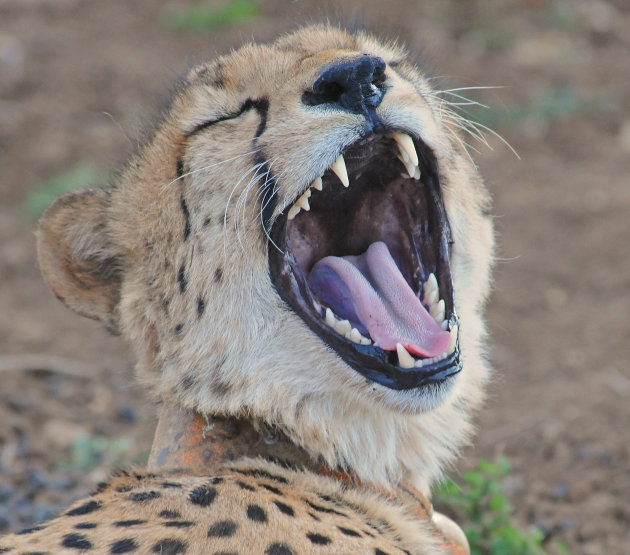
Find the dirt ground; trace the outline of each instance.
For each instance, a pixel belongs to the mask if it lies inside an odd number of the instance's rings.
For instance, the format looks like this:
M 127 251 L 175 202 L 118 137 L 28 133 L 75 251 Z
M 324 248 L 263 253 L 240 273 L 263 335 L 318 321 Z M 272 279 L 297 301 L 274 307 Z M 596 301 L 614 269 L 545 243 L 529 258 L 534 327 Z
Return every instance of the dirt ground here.
M 301 23 L 329 19 L 368 26 L 389 37 L 401 37 L 446 87 L 499 86 L 503 88 L 463 91 L 491 106 L 481 114 L 518 152 L 520 160 L 500 141 L 489 134 L 490 149 L 471 138 L 475 157 L 493 192 L 500 247 L 494 291 L 488 310 L 495 375 L 486 409 L 477 417 L 479 433 L 451 476 L 483 457 L 507 456 L 514 470 L 507 485 L 520 527 L 539 526 L 552 539 L 564 540 L 575 554 L 630 553 L 630 344 L 630 254 L 628 250 L 630 207 L 630 5 L 624 0 L 463 0 L 411 2 L 405 0 L 331 3 L 279 0 L 261 3 L 257 18 L 207 32 L 176 32 L 168 24 L 190 1 L 3 0 L 0 4 L 0 532 L 18 529 L 49 517 L 74 498 L 85 494 L 115 466 L 143 460 L 150 446 L 155 411 L 132 380 L 133 354 L 123 342 L 61 306 L 42 284 L 35 262 L 33 223 L 24 212 L 24 203 L 54 176 L 86 165 L 104 173 L 121 165 L 179 74 L 195 61 L 214 56 L 253 37 L 264 41 Z

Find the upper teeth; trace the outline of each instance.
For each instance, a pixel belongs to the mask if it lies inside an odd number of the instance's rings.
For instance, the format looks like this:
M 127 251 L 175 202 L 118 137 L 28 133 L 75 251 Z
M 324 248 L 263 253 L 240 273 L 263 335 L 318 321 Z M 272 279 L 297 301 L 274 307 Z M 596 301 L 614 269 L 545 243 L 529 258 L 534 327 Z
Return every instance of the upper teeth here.
M 396 143 L 399 149 L 399 158 L 405 167 L 410 177 L 419 180 L 421 175 L 418 156 L 412 138 L 407 134 L 399 132 L 390 133 L 390 136 Z M 287 216 L 289 220 L 293 220 L 301 210 L 309 211 L 310 207 L 308 199 L 311 195 L 311 188 L 321 192 L 323 188 L 322 176 L 319 176 L 313 181 L 310 186 L 289 209 Z M 350 183 L 344 158 L 341 153 L 330 167 L 331 171 L 337 175 L 344 187 L 349 187 Z

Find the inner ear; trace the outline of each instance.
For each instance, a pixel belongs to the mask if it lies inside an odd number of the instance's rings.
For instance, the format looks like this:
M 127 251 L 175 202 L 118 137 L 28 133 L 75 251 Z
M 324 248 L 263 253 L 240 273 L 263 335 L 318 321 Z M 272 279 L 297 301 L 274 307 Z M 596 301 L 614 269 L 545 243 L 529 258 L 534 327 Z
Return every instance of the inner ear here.
M 40 220 L 37 241 L 39 263 L 45 280 L 55 295 L 66 305 L 80 314 L 103 322 L 114 333 L 118 327 L 118 306 L 120 298 L 121 274 L 121 255 L 111 239 L 108 229 L 109 191 L 105 189 L 95 189 L 67 194 L 57 199 L 45 212 Z

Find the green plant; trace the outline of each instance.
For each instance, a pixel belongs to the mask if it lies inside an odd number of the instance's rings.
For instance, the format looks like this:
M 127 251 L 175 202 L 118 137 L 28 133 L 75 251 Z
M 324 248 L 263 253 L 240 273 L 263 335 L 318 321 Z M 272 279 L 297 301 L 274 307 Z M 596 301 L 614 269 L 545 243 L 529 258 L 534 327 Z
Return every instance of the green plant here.
M 261 11 L 259 4 L 253 0 L 231 0 L 226 4 L 220 7 L 216 7 L 216 2 L 212 2 L 208 0 L 201 0 L 173 16 L 169 21 L 169 25 L 173 28 L 179 31 L 195 31 L 214 30 L 232 25 L 242 21 L 252 19 L 260 15 Z
M 475 469 L 462 474 L 462 483 L 459 484 L 449 479 L 442 482 L 435 493 L 434 502 L 437 509 L 451 515 L 463 528 L 470 544 L 472 555 L 543 555 L 547 552 L 542 547 L 544 537 L 540 530 L 535 530 L 525 533 L 516 528 L 511 520 L 513 509 L 503 492 L 502 481 L 512 472 L 506 458 L 500 457 L 495 464 L 481 459 Z M 558 541 L 555 546 L 556 552 L 569 553 L 565 546 Z
M 36 220 L 43 212 L 46 207 L 56 198 L 62 194 L 86 187 L 99 180 L 100 176 L 99 172 L 92 166 L 83 164 L 78 166 L 73 169 L 55 176 L 28 194 L 24 204 L 24 210 L 26 217 L 32 220 Z
M 134 441 L 129 437 L 122 437 L 114 439 L 109 439 L 101 437 L 80 436 L 71 444 L 69 458 L 58 463 L 59 468 L 85 471 L 102 464 L 110 466 L 130 462 L 136 464 L 144 463 L 148 458 L 148 452 L 134 453 Z

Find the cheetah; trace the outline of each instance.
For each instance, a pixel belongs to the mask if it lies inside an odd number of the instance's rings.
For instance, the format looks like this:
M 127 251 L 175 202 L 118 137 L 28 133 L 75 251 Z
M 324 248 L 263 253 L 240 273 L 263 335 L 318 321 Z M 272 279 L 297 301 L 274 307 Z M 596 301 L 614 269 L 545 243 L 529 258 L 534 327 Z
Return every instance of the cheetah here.
M 71 193 L 56 200 L 42 216 L 38 233 L 38 255 L 45 281 L 62 303 L 127 338 L 137 351 L 137 376 L 159 405 L 160 417 L 147 467 L 120 472 L 51 521 L 0 539 L 0 553 L 257 553 L 275 555 L 310 553 L 432 554 L 469 552 L 460 527 L 430 507 L 430 489 L 471 433 L 470 415 L 481 404 L 489 370 L 484 354 L 485 335 L 482 312 L 489 289 L 494 244 L 489 194 L 460 136 L 456 114 L 402 47 L 361 32 L 351 33 L 327 24 L 301 28 L 266 45 L 252 44 L 189 71 L 152 134 L 113 186 Z

